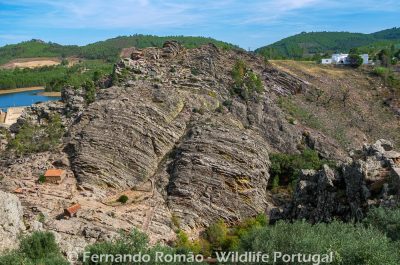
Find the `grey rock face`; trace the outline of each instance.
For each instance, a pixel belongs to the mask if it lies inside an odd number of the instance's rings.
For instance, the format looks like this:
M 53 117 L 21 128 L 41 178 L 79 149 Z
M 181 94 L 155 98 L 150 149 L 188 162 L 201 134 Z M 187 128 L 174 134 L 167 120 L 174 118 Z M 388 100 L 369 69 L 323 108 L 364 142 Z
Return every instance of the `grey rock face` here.
M 18 245 L 18 237 L 22 231 L 26 230 L 25 229 L 23 221 L 23 213 L 21 204 L 19 200 L 15 195 L 1 191 L 0 192 L 0 253 L 8 249 L 15 249 Z
M 208 225 L 220 218 L 233 222 L 237 221 L 264 211 L 267 204 L 267 185 L 269 177 L 268 171 L 269 167 L 268 148 L 263 142 L 260 136 L 241 130 L 233 125 L 219 120 L 214 120 L 209 123 L 195 125 L 190 131 L 187 136 L 175 151 L 176 155 L 174 162 L 170 166 L 170 178 L 167 187 L 167 202 L 172 212 L 181 219 L 183 224 L 193 228 L 197 225 Z
M 352 153 L 354 160 L 340 166 L 339 170 L 335 171 L 325 165 L 321 171 L 303 171 L 292 200 L 282 215 L 276 218 L 301 219 L 306 219 L 312 222 L 328 222 L 338 218 L 346 221 L 355 220 L 360 220 L 365 214 L 371 206 L 394 206 L 399 204 L 400 179 L 398 174 L 400 165 L 399 160 L 400 154 L 392 150 L 392 145 L 389 141 L 383 140 L 378 140 L 375 144 L 369 145 L 365 145 L 363 149 Z
M 61 92 L 61 97 L 63 102 L 66 104 L 65 109 L 66 112 L 78 112 L 83 110 L 85 106 L 84 91 L 81 89 L 75 89 L 72 87 L 64 87 Z
M 54 232 L 63 251 L 81 250 L 88 244 L 112 238 L 119 229 L 126 231 L 136 227 L 147 233 L 153 242 L 174 240 L 176 227 L 195 233 L 221 218 L 230 223 L 270 210 L 274 203 L 267 189 L 270 163 L 268 154 L 272 152 L 299 152 L 299 145 L 316 149 L 322 157 L 341 158 L 345 156 L 334 142 L 320 133 L 298 124 L 289 124 L 277 103 L 277 97 L 299 93 L 307 89 L 308 84 L 302 80 L 276 70 L 261 58 L 245 52 L 220 50 L 212 44 L 188 51 L 175 42 L 167 42 L 163 48 L 134 49 L 129 56 L 116 63 L 111 88 L 98 89 L 95 102 L 86 105 L 83 89 L 65 88 L 62 92 L 63 101 L 53 105 L 34 106 L 26 113 L 26 118 L 38 121 L 54 112 L 60 113 L 68 130 L 59 149 L 11 160 L 0 161 L 0 172 L 5 174 L 2 189 L 12 191 L 19 187 L 24 189 L 18 194 L 24 206 L 25 221 L 32 230 L 49 230 Z M 317 216 L 314 220 L 329 220 L 332 211 L 339 213 L 350 208 L 337 209 L 335 192 L 348 185 L 353 195 L 365 194 L 350 181 L 346 182 L 342 176 L 326 167 L 322 173 L 305 172 L 293 207 L 297 207 L 292 216 Z M 244 61 L 249 70 L 263 78 L 262 90 L 245 100 L 233 91 L 232 68 L 238 60 Z M 64 168 L 70 176 L 54 188 L 51 184 L 37 185 L 37 179 L 47 168 Z M 70 219 L 58 218 L 65 207 L 78 202 L 81 206 L 78 216 Z M 122 205 L 116 201 L 123 194 L 129 196 L 129 201 Z M 36 222 L 39 213 L 46 215 L 43 223 Z M 311 197 L 317 186 L 317 199 Z M 392 186 L 388 186 L 386 193 L 390 196 Z M 355 207 L 365 202 L 361 198 Z
M 183 111 L 183 102 L 176 98 L 168 97 L 163 104 L 154 103 L 149 99 L 145 100 L 139 89 L 134 93 L 126 89 L 112 87 L 107 91 L 107 95 L 103 95 L 80 117 L 80 121 L 71 131 L 74 136 L 69 147 L 73 155 L 71 156 L 72 166 L 80 182 L 88 183 L 105 187 L 124 189 L 130 188 L 146 180 L 155 173 L 158 164 L 166 153 L 170 150 L 183 133 L 186 125 L 176 117 Z
M 298 152 L 297 147 L 303 141 L 304 128 L 288 123 L 274 100 L 277 95 L 286 95 L 298 93 L 307 88 L 307 83 L 297 78 L 281 74 L 261 59 L 248 53 L 233 51 L 222 51 L 213 45 L 206 45 L 197 49 L 185 50 L 177 42 L 166 42 L 162 49 L 151 48 L 140 50 L 135 49 L 130 57 L 123 59 L 114 67 L 118 85 L 99 91 L 95 102 L 87 106 L 69 130 L 70 140 L 66 149 L 70 156 L 71 166 L 80 184 L 93 190 L 117 189 L 121 191 L 131 189 L 150 180 L 156 188 L 155 192 L 163 196 L 158 204 L 163 206 L 163 218 L 178 217 L 181 221 L 181 226 L 188 230 L 207 225 L 221 218 L 233 222 L 265 211 L 268 203 L 267 190 L 269 163 L 268 152 Z M 263 78 L 265 91 L 253 96 L 249 101 L 231 94 L 233 84 L 231 69 L 239 59 L 245 61 L 249 68 Z M 308 135 L 313 136 L 315 149 L 341 155 L 338 147 L 311 130 Z M 225 101 L 232 102 L 223 107 Z

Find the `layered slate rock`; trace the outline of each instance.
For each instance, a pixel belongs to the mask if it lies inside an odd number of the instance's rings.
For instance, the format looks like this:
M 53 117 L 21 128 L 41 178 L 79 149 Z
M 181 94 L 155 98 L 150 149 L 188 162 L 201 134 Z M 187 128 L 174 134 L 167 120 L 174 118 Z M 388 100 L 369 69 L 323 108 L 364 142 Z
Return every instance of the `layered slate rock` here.
M 23 221 L 23 212 L 21 204 L 17 196 L 1 191 L 0 192 L 0 252 L 18 247 L 18 239 L 21 232 L 25 230 L 25 227 Z
M 114 87 L 108 89 L 97 102 L 93 104 L 80 116 L 79 121 L 70 133 L 74 135 L 68 148 L 72 154 L 71 158 L 73 167 L 79 182 L 101 186 L 122 189 L 131 188 L 146 180 L 153 175 L 163 157 L 174 145 L 184 132 L 185 129 L 183 103 L 178 97 L 166 96 L 162 103 L 154 102 L 146 94 L 152 90 L 144 84 L 144 86 L 133 89 Z
M 122 59 L 115 65 L 111 87 L 97 90 L 96 101 L 81 109 L 82 90 L 64 92 L 68 111 L 76 111 L 72 116 L 74 120 L 69 129 L 65 151 L 69 154 L 72 169 L 81 187 L 95 191 L 95 196 L 105 198 L 112 191 L 118 192 L 131 191 L 149 181 L 154 185 L 153 197 L 134 204 L 138 207 L 148 208 L 143 227 L 149 232 L 169 234 L 174 225 L 172 219 L 179 219 L 181 228 L 188 230 L 204 227 L 219 219 L 232 223 L 265 211 L 269 204 L 267 186 L 269 178 L 269 152 L 299 152 L 298 146 L 304 143 L 304 128 L 287 123 L 283 112 L 275 102 L 278 96 L 298 93 L 307 89 L 308 83 L 287 74 L 281 74 L 261 58 L 242 51 L 222 51 L 212 44 L 189 50 L 184 48 L 178 42 L 168 41 L 162 48 L 132 49 L 131 56 Z M 261 90 L 245 99 L 233 93 L 232 68 L 239 60 L 244 61 L 249 72 L 255 73 L 262 79 Z M 320 154 L 340 154 L 339 147 L 310 130 L 308 136 L 316 148 L 324 151 Z
M 167 187 L 167 202 L 172 212 L 181 220 L 183 224 L 193 228 L 199 225 L 209 225 L 216 220 L 223 219 L 231 222 L 235 222 L 264 211 L 267 204 L 267 185 L 269 177 L 268 171 L 269 167 L 268 148 L 260 136 L 251 131 L 238 128 L 237 124 L 219 119 L 213 119 L 208 122 L 201 122 L 190 129 L 186 137 L 175 151 L 175 158 L 169 168 L 170 178 Z

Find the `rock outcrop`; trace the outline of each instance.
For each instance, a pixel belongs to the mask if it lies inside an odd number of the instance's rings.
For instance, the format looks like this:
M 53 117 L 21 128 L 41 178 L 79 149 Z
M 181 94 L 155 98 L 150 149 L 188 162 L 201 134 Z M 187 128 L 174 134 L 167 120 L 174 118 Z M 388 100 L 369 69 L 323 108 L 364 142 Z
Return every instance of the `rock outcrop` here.
M 400 153 L 392 150 L 392 144 L 385 140 L 378 140 L 374 145 L 365 145 L 363 150 L 355 151 L 351 152 L 352 160 L 340 166 L 336 169 L 332 169 L 325 165 L 323 169 L 317 172 L 313 170 L 303 170 L 291 202 L 280 216 L 287 219 L 306 219 L 312 222 L 329 222 L 335 219 L 341 219 L 345 221 L 356 220 L 361 220 L 370 207 L 375 206 L 382 206 L 393 207 L 399 204 L 400 186 Z
M 249 131 L 243 131 L 231 122 L 218 118 L 208 122 L 196 124 L 189 132 L 180 145 L 176 148 L 174 161 L 169 166 L 169 178 L 166 191 L 168 205 L 173 213 L 180 219 L 182 224 L 192 229 L 200 225 L 205 226 L 210 224 L 221 218 L 230 222 L 236 222 L 244 218 L 264 211 L 267 206 L 267 185 L 269 177 L 269 168 L 268 147 L 263 141 L 261 137 Z
M 16 248 L 18 245 L 18 239 L 20 235 L 25 229 L 23 221 L 23 212 L 22 208 L 21 203 L 18 198 L 14 195 L 9 193 L 4 192 L 0 190 L 0 248 L 0 252 Z
M 28 108 L 19 122 L 28 121 L 39 124 L 53 113 L 60 114 L 67 130 L 60 145 L 47 152 L 0 160 L 1 189 L 11 192 L 21 188 L 17 194 L 24 206 L 24 215 L 28 231 L 46 229 L 55 233 L 63 251 L 82 249 L 88 244 L 112 238 L 121 229 L 128 232 L 134 226 L 149 234 L 152 242 L 174 240 L 176 228 L 195 233 L 219 219 L 233 223 L 275 207 L 268 188 L 270 164 L 269 154 L 274 152 L 297 153 L 306 147 L 316 150 L 322 158 L 345 161 L 347 156 L 338 143 L 321 132 L 298 123 L 290 123 L 278 103 L 280 97 L 306 92 L 311 84 L 299 78 L 277 70 L 261 58 L 242 51 L 222 50 L 211 44 L 189 50 L 170 40 L 161 48 L 131 49 L 124 52 L 130 54 L 115 65 L 113 75 L 102 88 L 98 88 L 95 102 L 86 104 L 83 89 L 65 88 L 62 93 L 63 102 L 45 103 Z M 304 171 L 292 202 L 280 215 L 280 218 L 305 218 L 314 222 L 331 220 L 338 215 L 348 220 L 364 212 L 373 199 L 375 204 L 392 202 L 396 183 L 385 180 L 381 186 L 380 168 L 390 168 L 390 177 L 398 172 L 395 166 L 397 153 L 390 151 L 390 144 L 382 141 L 374 147 L 366 147 L 362 154 L 354 153 L 354 162 L 345 164 L 338 170 L 326 167 L 320 172 Z M 257 91 L 247 91 L 248 97 L 244 98 L 233 89 L 236 84 L 232 77 L 232 70 L 237 61 L 243 61 L 247 71 L 261 80 Z M 61 184 L 46 183 L 39 185 L 36 179 L 46 170 L 54 167 L 65 169 L 68 175 Z M 64 208 L 79 202 L 81 207 L 76 217 L 66 218 L 62 215 Z M 122 194 L 130 198 L 124 205 L 117 201 Z

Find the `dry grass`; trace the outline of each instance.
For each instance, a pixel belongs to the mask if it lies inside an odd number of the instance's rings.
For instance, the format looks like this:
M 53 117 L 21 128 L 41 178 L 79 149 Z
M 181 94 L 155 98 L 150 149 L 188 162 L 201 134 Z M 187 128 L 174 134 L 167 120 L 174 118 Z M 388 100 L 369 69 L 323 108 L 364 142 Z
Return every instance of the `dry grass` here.
M 8 89 L 0 90 L 0 95 L 5 94 L 15 93 L 29 91 L 40 90 L 44 90 L 44 87 L 25 87 L 27 88 L 22 88 Z
M 9 62 L 1 66 L 1 68 L 7 69 L 22 68 L 34 68 L 46 66 L 50 66 L 59 65 L 62 61 L 58 58 L 24 58 L 22 59 L 16 59 Z
M 294 75 L 312 84 L 305 93 L 291 97 L 285 106 L 291 106 L 292 112 L 298 110 L 293 116 L 303 124 L 311 127 L 315 124 L 319 125 L 316 129 L 333 138 L 347 148 L 358 148 L 365 142 L 372 142 L 378 139 L 383 138 L 393 141 L 396 145 L 400 147 L 400 117 L 390 108 L 384 105 L 384 100 L 393 96 L 393 91 L 384 85 L 381 79 L 373 76 L 368 68 L 352 69 L 353 68 L 321 65 L 311 62 L 285 61 L 270 61 L 273 65 L 281 70 Z M 302 120 L 302 113 L 311 113 L 316 122 L 312 123 L 308 120 Z
M 0 68 L 7 69 L 22 68 L 35 68 L 47 66 L 53 66 L 58 65 L 61 63 L 61 59 L 56 57 L 39 57 L 35 58 L 26 58 L 16 59 L 9 62 L 5 64 L 0 66 Z M 66 58 L 68 62 L 68 67 L 70 67 L 82 61 L 82 59 L 75 57 L 70 57 Z
M 52 97 L 61 97 L 61 92 L 40 92 L 39 94 L 43 96 Z

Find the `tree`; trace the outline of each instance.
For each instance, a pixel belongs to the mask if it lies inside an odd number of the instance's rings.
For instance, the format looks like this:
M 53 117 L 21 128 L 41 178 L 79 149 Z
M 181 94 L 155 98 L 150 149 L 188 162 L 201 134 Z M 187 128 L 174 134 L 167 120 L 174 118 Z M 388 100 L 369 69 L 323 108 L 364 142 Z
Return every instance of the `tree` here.
M 93 82 L 94 81 L 86 81 L 83 86 L 83 88 L 85 92 L 85 100 L 87 104 L 89 104 L 95 101 L 96 95 L 96 88 Z
M 390 53 L 387 49 L 382 49 L 378 54 L 378 58 L 381 62 L 381 65 L 387 67 L 389 66 L 391 62 Z
M 349 54 L 348 59 L 350 66 L 355 67 L 353 68 L 357 68 L 362 65 L 363 61 L 362 57 L 357 54 L 353 53 L 354 54 Z

